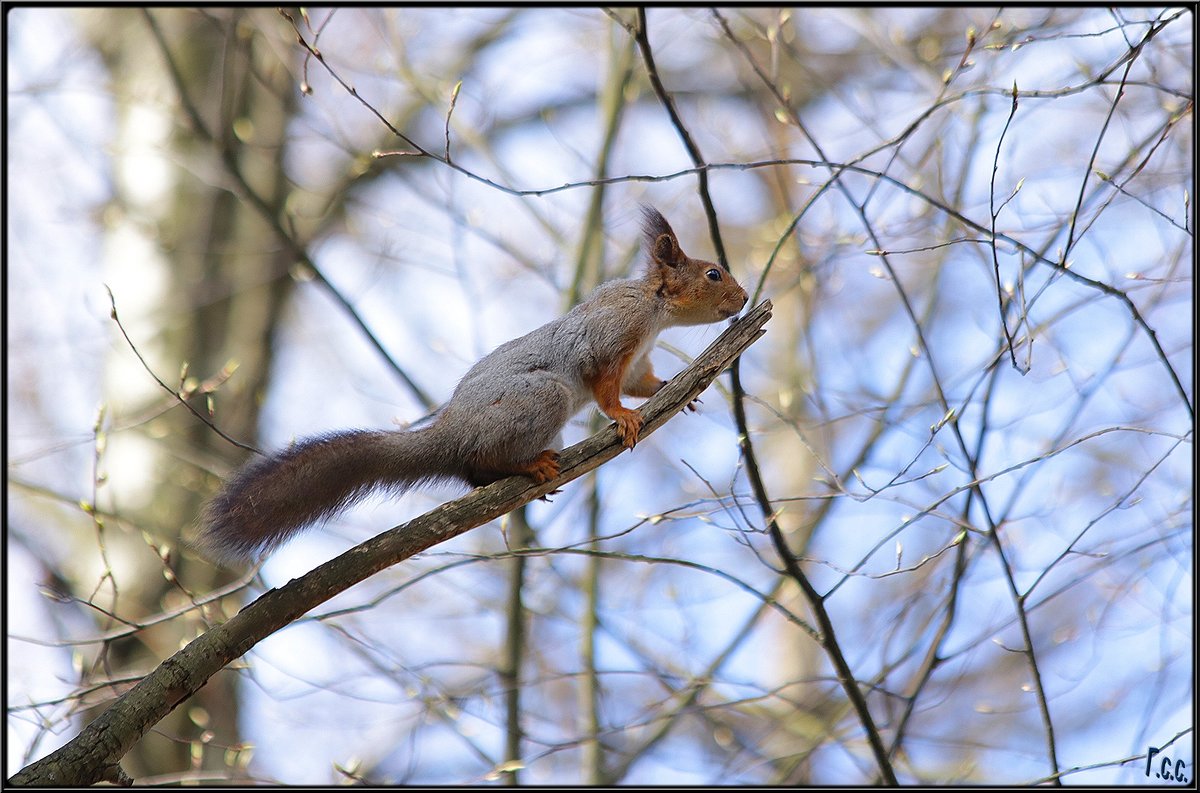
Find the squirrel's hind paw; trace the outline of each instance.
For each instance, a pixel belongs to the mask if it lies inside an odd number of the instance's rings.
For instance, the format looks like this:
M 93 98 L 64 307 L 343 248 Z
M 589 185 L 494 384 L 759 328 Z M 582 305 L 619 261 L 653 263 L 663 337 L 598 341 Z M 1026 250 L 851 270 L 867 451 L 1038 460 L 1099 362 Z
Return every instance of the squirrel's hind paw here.
M 527 465 L 523 472 L 529 476 L 538 484 L 543 484 L 558 477 L 560 472 L 559 461 L 559 452 L 552 449 L 547 449 L 542 452 Z

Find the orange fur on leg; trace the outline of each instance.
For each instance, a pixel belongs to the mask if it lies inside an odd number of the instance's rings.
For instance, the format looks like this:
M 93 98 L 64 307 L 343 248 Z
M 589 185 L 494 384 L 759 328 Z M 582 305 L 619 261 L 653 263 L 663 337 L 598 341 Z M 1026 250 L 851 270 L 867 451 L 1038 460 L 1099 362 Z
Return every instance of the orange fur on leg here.
M 632 352 L 619 357 L 603 368 L 589 383 L 596 401 L 602 411 L 616 422 L 618 434 L 626 448 L 633 449 L 638 439 L 638 434 L 643 423 L 643 417 L 639 411 L 622 406 L 619 399 L 622 383 L 632 358 Z

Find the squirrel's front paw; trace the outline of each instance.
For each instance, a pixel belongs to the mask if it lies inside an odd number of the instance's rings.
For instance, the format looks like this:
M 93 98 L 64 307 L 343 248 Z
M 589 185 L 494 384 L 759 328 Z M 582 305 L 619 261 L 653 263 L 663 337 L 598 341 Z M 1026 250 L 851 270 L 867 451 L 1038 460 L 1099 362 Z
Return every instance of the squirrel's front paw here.
M 621 408 L 623 409 L 611 416 L 616 423 L 617 432 L 626 448 L 632 449 L 637 442 L 639 433 L 644 421 L 643 417 L 638 410 Z

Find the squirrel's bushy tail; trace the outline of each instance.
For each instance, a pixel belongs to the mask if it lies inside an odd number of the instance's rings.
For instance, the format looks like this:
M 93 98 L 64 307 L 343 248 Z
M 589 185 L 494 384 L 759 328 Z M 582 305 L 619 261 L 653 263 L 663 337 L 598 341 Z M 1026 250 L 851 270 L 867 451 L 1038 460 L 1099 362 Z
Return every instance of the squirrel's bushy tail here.
M 421 482 L 462 476 L 456 471 L 443 470 L 448 460 L 433 427 L 412 431 L 377 431 L 355 430 L 308 438 L 276 454 L 254 459 L 230 477 L 203 513 L 201 536 L 197 544 L 208 557 L 228 561 L 251 558 L 280 544 L 314 522 L 330 517 L 377 488 L 401 491 Z

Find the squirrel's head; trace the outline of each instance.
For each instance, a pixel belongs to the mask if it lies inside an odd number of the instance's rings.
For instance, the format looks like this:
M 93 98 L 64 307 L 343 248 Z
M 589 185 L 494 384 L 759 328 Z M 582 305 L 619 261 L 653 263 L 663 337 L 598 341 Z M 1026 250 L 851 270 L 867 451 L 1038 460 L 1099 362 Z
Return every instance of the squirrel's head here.
M 748 300 L 747 294 L 728 271 L 714 263 L 689 257 L 682 251 L 675 234 L 663 216 L 655 208 L 643 205 L 642 209 L 643 217 L 643 229 L 649 253 L 649 259 L 646 277 L 655 287 L 655 295 L 665 301 L 675 325 L 692 325 L 716 322 L 737 314 Z

